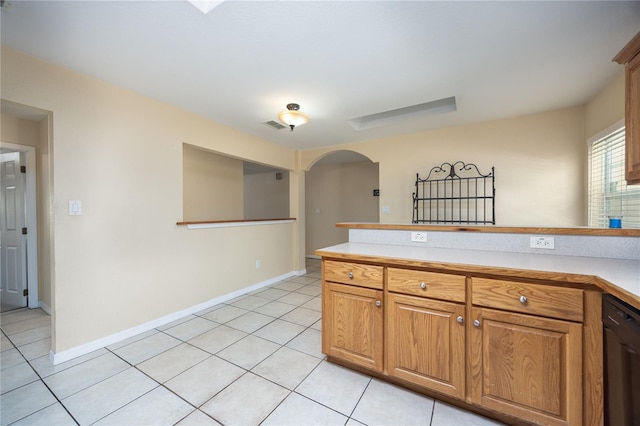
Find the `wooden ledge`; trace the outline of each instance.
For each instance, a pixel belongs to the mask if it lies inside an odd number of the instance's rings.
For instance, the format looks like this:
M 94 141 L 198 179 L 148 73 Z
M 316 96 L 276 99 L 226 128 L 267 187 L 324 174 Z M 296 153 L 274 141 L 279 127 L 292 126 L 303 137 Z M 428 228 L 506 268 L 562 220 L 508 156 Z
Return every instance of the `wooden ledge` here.
M 615 236 L 640 237 L 640 229 L 631 229 L 623 228 L 619 229 L 605 228 L 578 227 L 568 228 L 540 227 L 507 227 L 485 226 L 468 226 L 462 225 L 458 226 L 444 225 L 402 224 L 353 223 L 337 223 L 335 227 L 354 229 L 391 230 L 420 231 L 464 232 L 491 233 L 535 234 L 560 235 L 608 236 Z

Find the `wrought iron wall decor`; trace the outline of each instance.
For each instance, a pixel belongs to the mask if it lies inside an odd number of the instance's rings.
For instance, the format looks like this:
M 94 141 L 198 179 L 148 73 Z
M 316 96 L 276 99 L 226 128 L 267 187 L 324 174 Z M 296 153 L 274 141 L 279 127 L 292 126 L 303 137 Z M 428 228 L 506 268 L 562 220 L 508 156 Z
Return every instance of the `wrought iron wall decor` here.
M 415 191 L 413 195 L 413 223 L 471 224 L 495 224 L 495 172 L 493 166 L 489 174 L 482 174 L 475 164 L 466 164 L 460 160 L 452 164 L 443 162 L 440 166 L 433 167 L 425 179 L 420 179 L 420 175 L 416 173 Z

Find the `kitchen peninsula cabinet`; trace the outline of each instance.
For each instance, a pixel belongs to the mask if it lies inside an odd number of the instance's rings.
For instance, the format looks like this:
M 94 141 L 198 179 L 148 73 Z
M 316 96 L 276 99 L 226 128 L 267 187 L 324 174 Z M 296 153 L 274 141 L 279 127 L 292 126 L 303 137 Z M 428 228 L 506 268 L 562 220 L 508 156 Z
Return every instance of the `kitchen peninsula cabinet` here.
M 375 371 L 382 371 L 383 367 L 383 278 L 382 267 L 348 262 L 324 261 L 323 266 L 324 280 L 322 292 L 323 313 L 322 322 L 322 349 L 327 355 L 346 360 L 356 365 Z
M 473 329 L 470 335 L 471 345 L 471 400 L 480 406 L 511 415 L 521 419 L 541 424 L 556 425 L 578 425 L 582 423 L 582 324 L 482 308 L 473 308 L 472 313 Z
M 465 276 L 444 274 L 396 268 L 387 268 L 387 316 L 388 332 L 386 341 L 388 365 L 388 374 L 445 394 L 461 398 L 465 396 L 465 329 L 464 325 L 465 307 Z
M 358 369 L 365 369 L 372 375 L 472 409 L 491 414 L 501 421 L 551 425 L 602 425 L 602 352 L 598 305 L 600 292 L 588 285 L 538 279 L 523 280 L 474 267 L 471 271 L 457 271 L 455 265 L 439 264 L 437 268 L 421 268 L 418 263 L 380 257 L 373 259 L 349 255 L 344 258 L 323 257 L 323 350 L 330 360 Z
M 465 392 L 465 328 L 463 322 L 465 311 L 464 305 L 410 296 L 398 295 L 390 293 L 388 297 L 388 334 L 387 343 L 389 375 L 400 378 L 429 389 L 460 398 L 464 398 Z
M 470 332 L 471 348 L 471 397 L 474 402 L 484 407 L 511 414 L 522 419 L 552 425 L 578 424 L 582 422 L 582 352 L 583 290 L 506 280 L 478 278 L 472 279 L 472 327 Z
M 614 61 L 625 66 L 625 139 L 626 143 L 625 150 L 626 159 L 625 176 L 628 184 L 640 184 L 640 31 L 618 54 L 614 59 Z

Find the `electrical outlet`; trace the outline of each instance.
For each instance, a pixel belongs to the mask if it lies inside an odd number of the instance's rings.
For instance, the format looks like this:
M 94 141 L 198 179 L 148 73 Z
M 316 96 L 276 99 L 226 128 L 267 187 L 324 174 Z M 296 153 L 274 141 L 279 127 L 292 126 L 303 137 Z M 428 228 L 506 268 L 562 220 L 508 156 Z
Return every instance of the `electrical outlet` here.
M 261 267 L 261 260 L 259 259 L 257 259 L 255 263 L 255 265 L 256 269 L 260 269 Z
M 548 249 L 553 250 L 554 248 L 554 238 L 552 237 L 530 237 L 530 248 L 543 249 Z
M 427 236 L 426 232 L 411 232 L 411 241 L 414 242 L 426 243 L 427 241 Z

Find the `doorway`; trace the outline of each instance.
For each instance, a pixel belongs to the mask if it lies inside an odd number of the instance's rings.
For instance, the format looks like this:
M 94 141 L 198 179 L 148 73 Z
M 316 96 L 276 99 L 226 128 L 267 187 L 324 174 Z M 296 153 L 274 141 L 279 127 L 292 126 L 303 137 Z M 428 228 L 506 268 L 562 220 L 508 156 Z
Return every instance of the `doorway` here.
M 348 242 L 348 228 L 338 228 L 334 225 L 339 222 L 379 222 L 379 164 L 373 162 L 365 156 L 353 151 L 334 151 L 315 162 L 305 175 L 305 252 L 307 257 L 314 257 L 313 252 L 320 248 L 342 243 Z
M 36 149 L 33 147 L 6 143 L 2 143 L 0 154 L 1 161 L 0 212 L 1 221 L 0 228 L 1 235 L 0 240 L 0 312 L 26 307 L 38 308 L 38 295 L 37 222 L 36 187 Z

